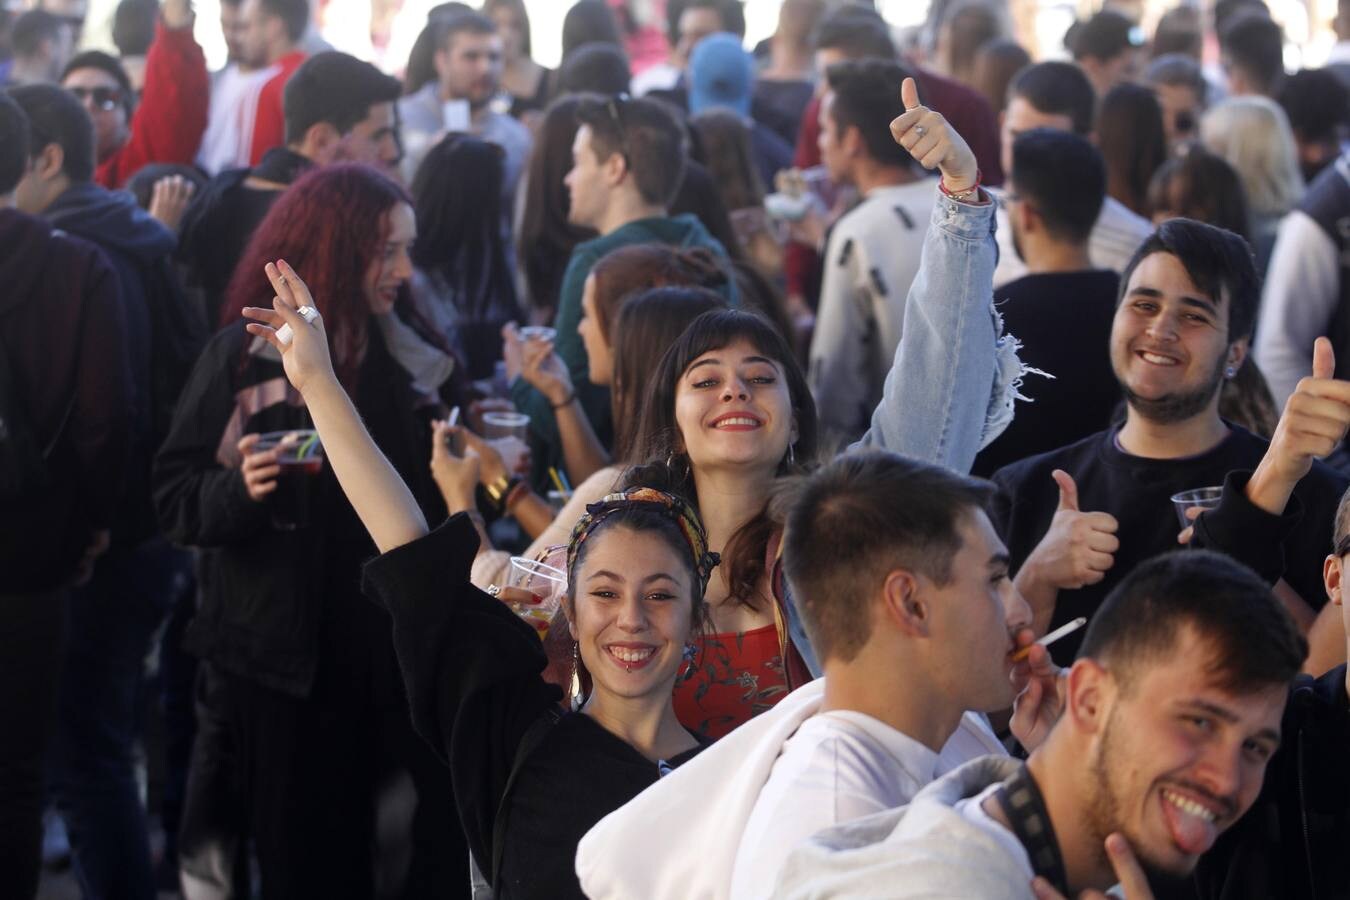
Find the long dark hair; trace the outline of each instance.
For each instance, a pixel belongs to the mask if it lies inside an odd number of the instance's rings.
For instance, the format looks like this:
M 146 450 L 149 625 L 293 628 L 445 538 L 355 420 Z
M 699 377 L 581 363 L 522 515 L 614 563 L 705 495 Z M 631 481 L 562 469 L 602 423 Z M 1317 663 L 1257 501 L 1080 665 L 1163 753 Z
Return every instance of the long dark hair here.
M 517 235 L 517 252 L 529 291 L 529 303 L 536 309 L 556 308 L 563 275 L 572 252 L 577 244 L 595 236 L 595 231 L 569 223 L 570 198 L 563 181 L 572 164 L 571 148 L 579 126 L 575 114 L 580 97 L 563 97 L 551 104 L 545 112 L 535 139 L 528 170 L 524 207 Z
M 813 465 L 818 454 L 818 417 L 805 374 L 786 340 L 769 322 L 757 314 L 738 310 L 719 310 L 701 314 L 664 354 L 648 387 L 636 443 L 641 457 L 653 464 L 670 462 L 674 487 L 686 496 L 697 496 L 693 473 L 683 449 L 683 441 L 675 415 L 677 385 L 687 368 L 702 355 L 740 340 L 748 341 L 759 352 L 783 368 L 799 436 L 791 449 L 795 462 L 785 457 L 777 472 L 781 476 L 798 473 Z M 757 585 L 765 570 L 768 541 L 778 526 L 765 506 L 733 535 L 722 552 L 722 569 L 732 597 L 740 604 L 758 610 Z
M 698 317 L 709 311 L 726 309 L 727 304 L 721 296 L 705 288 L 689 286 L 665 286 L 628 295 L 609 329 L 614 367 L 611 388 L 611 406 L 615 433 L 614 458 L 622 462 L 633 461 L 641 422 L 642 402 L 648 386 L 656 377 L 664 353 Z
M 483 320 L 494 305 L 508 318 L 518 318 L 519 310 L 513 280 L 507 262 L 502 231 L 501 198 L 503 179 L 503 154 L 500 147 L 467 134 L 451 133 L 432 147 L 419 167 L 411 185 L 419 235 L 412 251 L 412 261 L 420 269 L 438 274 L 450 287 L 461 314 L 476 320 Z
M 1096 126 L 1097 138 L 1107 169 L 1109 194 L 1140 215 L 1148 216 L 1148 189 L 1151 178 L 1166 159 L 1166 141 L 1161 108 L 1156 97 L 1150 89 L 1133 83 L 1122 83 L 1112 88 L 1101 100 Z

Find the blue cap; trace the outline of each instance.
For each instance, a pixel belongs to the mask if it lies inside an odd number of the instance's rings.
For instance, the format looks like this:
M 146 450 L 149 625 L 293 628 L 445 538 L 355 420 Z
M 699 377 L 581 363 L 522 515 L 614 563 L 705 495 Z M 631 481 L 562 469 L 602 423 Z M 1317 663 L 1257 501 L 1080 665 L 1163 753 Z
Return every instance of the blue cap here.
M 754 64 L 751 54 L 745 50 L 739 38 L 730 33 L 718 33 L 705 38 L 698 43 L 691 55 L 688 74 L 690 111 L 693 115 L 712 108 L 728 108 L 744 117 L 749 117 L 754 80 Z

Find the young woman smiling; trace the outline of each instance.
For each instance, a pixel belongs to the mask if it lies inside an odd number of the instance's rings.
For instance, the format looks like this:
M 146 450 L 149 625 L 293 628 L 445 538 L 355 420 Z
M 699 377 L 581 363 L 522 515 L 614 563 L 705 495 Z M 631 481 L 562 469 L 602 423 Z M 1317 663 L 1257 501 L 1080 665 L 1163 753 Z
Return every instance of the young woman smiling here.
M 776 479 L 810 466 L 818 454 L 816 407 L 800 367 L 786 342 L 760 318 L 739 311 L 720 311 L 703 314 L 665 354 L 647 394 L 638 443 L 649 463 L 665 462 L 677 490 L 696 497 L 712 546 L 723 558 L 707 592 L 712 630 L 698 640 L 699 650 L 676 686 L 676 710 L 686 725 L 716 738 L 777 702 L 817 670 L 805 635 L 798 625 L 776 562 L 781 533 L 768 509 Z M 941 168 L 940 196 L 925 241 L 922 266 L 909 293 L 904 335 L 869 430 L 858 445 L 880 447 L 967 473 L 978 449 L 1006 428 L 1021 368 L 1015 357 L 1016 341 L 1002 339 L 992 304 L 992 206 L 980 192 L 974 155 L 940 115 L 919 105 L 912 79 L 905 82 L 905 112 L 890 125 L 894 138 L 928 168 Z
M 308 322 L 296 310 L 313 302 L 296 273 L 283 262 L 266 267 L 277 294 L 273 310 L 248 309 L 249 330 L 280 352 L 288 379 L 305 401 L 338 481 L 382 554 L 365 568 L 366 589 L 387 608 L 415 726 L 450 766 L 461 821 L 480 872 L 490 873 L 497 898 L 582 897 L 572 866 L 577 841 L 593 824 L 700 749 L 700 741 L 680 724 L 673 709 L 672 688 L 693 630 L 703 615 L 703 592 L 716 557 L 707 551 L 706 535 L 691 507 L 677 496 L 649 487 L 636 487 L 593 503 L 574 531 L 567 552 L 568 592 L 564 603 L 578 663 L 589 673 L 593 689 L 577 714 L 560 711 L 561 690 L 541 679 L 546 655 L 535 632 L 505 604 L 472 586 L 468 575 L 478 542 L 468 514 L 457 515 L 433 532 L 405 483 L 372 440 L 333 372 L 321 316 Z M 295 334 L 288 346 L 275 335 L 284 322 Z

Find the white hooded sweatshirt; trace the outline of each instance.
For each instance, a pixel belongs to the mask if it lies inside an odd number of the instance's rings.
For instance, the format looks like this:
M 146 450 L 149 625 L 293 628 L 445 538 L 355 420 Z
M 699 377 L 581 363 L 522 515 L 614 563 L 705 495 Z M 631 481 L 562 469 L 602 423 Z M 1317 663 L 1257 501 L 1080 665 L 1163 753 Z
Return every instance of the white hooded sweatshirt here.
M 819 713 L 824 694 L 823 677 L 799 688 L 769 711 L 744 724 L 595 825 L 579 843 L 575 867 L 584 892 L 591 900 L 731 900 L 734 871 L 748 822 L 784 746 L 807 720 Z M 935 777 L 978 757 L 1005 752 L 981 715 L 967 713 L 937 759 Z M 799 837 L 805 823 L 795 821 L 790 828 Z M 768 896 L 774 885 L 771 881 L 761 886 L 762 896 Z M 809 824 L 822 828 L 837 824 L 834 820 Z

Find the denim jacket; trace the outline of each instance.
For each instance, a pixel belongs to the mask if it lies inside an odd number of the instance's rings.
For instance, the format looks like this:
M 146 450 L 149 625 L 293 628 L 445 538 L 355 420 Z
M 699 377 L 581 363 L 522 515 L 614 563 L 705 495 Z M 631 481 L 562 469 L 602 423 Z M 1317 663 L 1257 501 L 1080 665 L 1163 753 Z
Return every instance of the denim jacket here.
M 978 451 L 1000 435 L 1013 419 L 1012 407 L 1025 369 L 1017 358 L 1017 339 L 1002 333 L 1002 322 L 993 305 L 993 274 L 998 257 L 994 236 L 996 204 L 975 205 L 957 202 L 940 193 L 924 241 L 920 267 L 908 294 L 901 339 L 878 406 L 874 410 L 868 432 L 849 449 L 876 447 L 968 474 Z M 822 672 L 793 603 L 787 602 L 789 635 L 814 674 Z

